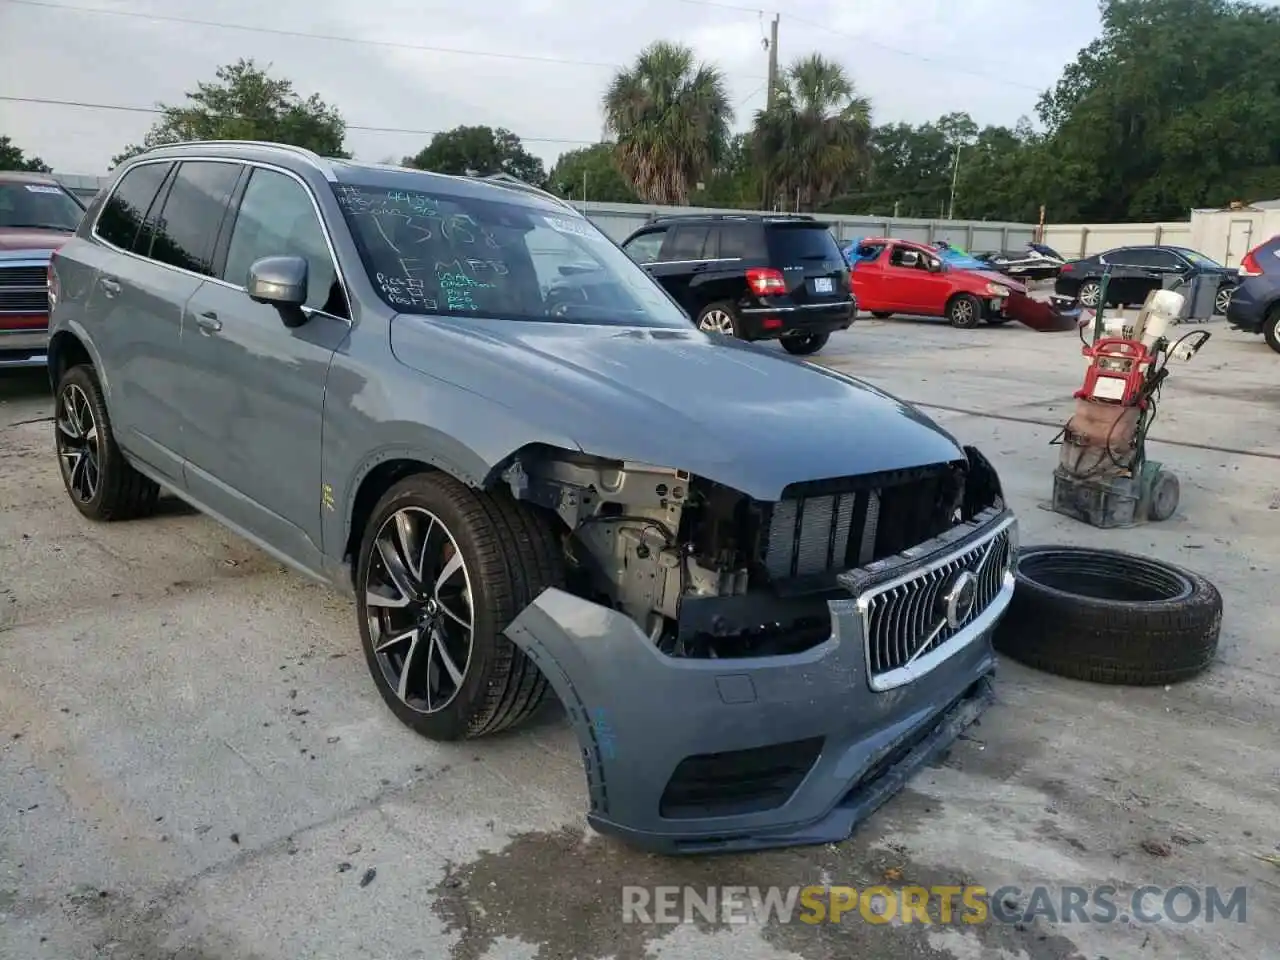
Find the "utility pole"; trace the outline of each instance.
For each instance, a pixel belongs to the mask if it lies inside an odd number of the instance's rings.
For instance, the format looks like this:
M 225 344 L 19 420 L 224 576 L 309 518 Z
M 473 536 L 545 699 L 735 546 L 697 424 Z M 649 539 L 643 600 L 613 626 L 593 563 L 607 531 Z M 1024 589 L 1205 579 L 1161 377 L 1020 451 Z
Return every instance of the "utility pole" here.
M 958 170 L 961 147 L 957 144 L 955 152 L 952 183 L 951 184 L 949 205 L 947 219 L 954 219 L 954 204 L 958 174 Z
M 776 13 L 770 25 L 770 38 L 766 42 L 768 58 L 766 111 L 771 111 L 775 107 L 778 66 L 778 59 L 777 55 L 779 23 L 780 15 Z M 767 210 L 772 209 L 772 191 L 766 175 L 762 180 L 762 209 Z
M 768 43 L 767 99 L 767 109 L 771 110 L 775 104 L 777 83 L 778 63 L 777 51 L 778 43 L 778 35 L 780 15 L 776 14 L 771 23 L 770 36 Z

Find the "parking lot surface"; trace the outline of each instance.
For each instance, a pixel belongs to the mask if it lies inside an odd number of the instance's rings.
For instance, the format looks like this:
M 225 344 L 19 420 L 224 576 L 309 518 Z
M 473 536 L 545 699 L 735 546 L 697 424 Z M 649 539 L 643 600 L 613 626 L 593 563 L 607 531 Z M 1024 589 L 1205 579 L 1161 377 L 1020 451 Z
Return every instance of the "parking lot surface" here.
M 1122 531 L 1097 531 L 1043 510 L 1058 449 L 1049 444 L 1067 417 L 1085 366 L 1074 334 L 1038 334 L 1017 326 L 961 331 L 931 322 L 863 320 L 817 358 L 919 404 L 964 442 L 976 443 L 997 466 L 1022 523 L 1022 543 L 1065 542 L 1131 549 L 1190 566 L 1213 579 L 1226 599 L 1219 663 L 1202 678 L 1172 688 L 1126 689 L 1070 682 L 1002 662 L 996 704 L 941 765 L 926 770 L 844 844 L 743 856 L 671 860 L 639 854 L 583 829 L 586 793 L 575 743 L 557 708 L 511 735 L 448 746 L 422 741 L 393 720 L 367 676 L 350 603 L 293 574 L 234 536 L 175 503 L 151 521 L 100 526 L 82 520 L 64 496 L 52 451 L 51 400 L 41 374 L 4 374 L 0 391 L 0 958 L 161 960 L 678 958 L 772 960 L 847 958 L 1203 958 L 1280 956 L 1280 848 L 1280 634 L 1268 626 L 1280 564 L 1280 361 L 1257 339 L 1213 325 L 1214 337 L 1190 365 L 1174 365 L 1154 430 L 1153 454 L 1181 477 L 1183 505 L 1171 521 Z M 840 924 L 623 924 L 622 886 L 985 885 L 986 886 L 1247 887 L 1246 918 L 1145 923 L 1126 916 L 1109 923 L 870 924 L 853 915 Z

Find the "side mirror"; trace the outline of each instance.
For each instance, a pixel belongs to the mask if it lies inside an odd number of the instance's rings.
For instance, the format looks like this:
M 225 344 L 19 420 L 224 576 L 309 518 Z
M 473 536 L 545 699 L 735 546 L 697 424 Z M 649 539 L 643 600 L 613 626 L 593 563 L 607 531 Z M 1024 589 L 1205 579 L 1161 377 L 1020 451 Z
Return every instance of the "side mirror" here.
M 943 266 L 942 262 L 938 259 L 934 258 L 930 258 L 927 262 L 926 267 L 929 272 L 934 273 L 942 272 Z
M 302 324 L 307 319 L 301 309 L 307 298 L 308 276 L 308 266 L 305 259 L 297 256 L 262 257 L 250 266 L 247 291 L 253 301 L 274 306 L 279 309 L 286 326 L 294 327 Z

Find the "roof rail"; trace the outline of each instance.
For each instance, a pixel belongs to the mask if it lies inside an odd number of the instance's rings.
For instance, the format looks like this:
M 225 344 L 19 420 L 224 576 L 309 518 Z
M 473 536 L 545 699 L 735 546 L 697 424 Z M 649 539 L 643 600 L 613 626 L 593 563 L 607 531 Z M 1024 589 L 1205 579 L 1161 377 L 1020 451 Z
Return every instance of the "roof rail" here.
M 324 174 L 330 180 L 335 179 L 332 168 L 327 159 L 308 149 L 293 145 L 270 141 L 224 139 L 222 140 L 188 140 L 156 145 L 143 151 L 143 153 L 178 148 L 209 146 L 233 146 L 252 147 L 285 151 L 305 160 Z
M 553 193 L 537 187 L 507 173 L 497 173 L 474 178 L 512 189 L 546 198 L 577 214 L 581 212 L 569 202 Z
M 814 216 L 805 214 L 772 213 L 743 211 L 741 212 L 719 212 L 658 215 L 652 219 L 650 223 L 658 223 L 676 220 L 716 220 L 775 221 L 796 220 L 809 222 L 816 220 Z

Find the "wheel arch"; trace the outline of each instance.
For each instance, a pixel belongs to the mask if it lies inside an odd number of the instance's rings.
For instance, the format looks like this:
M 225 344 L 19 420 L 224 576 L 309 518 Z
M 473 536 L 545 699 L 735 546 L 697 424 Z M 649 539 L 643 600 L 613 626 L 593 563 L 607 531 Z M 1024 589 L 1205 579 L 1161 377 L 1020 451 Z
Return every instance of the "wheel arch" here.
M 95 357 L 84 340 L 75 333 L 68 330 L 59 330 L 51 337 L 47 352 L 47 365 L 52 389 L 56 390 L 57 386 L 65 372 L 72 367 L 83 363 L 93 366 L 99 370 L 99 378 L 102 383 L 101 372 Z M 103 387 L 105 394 L 107 390 L 104 382 Z

